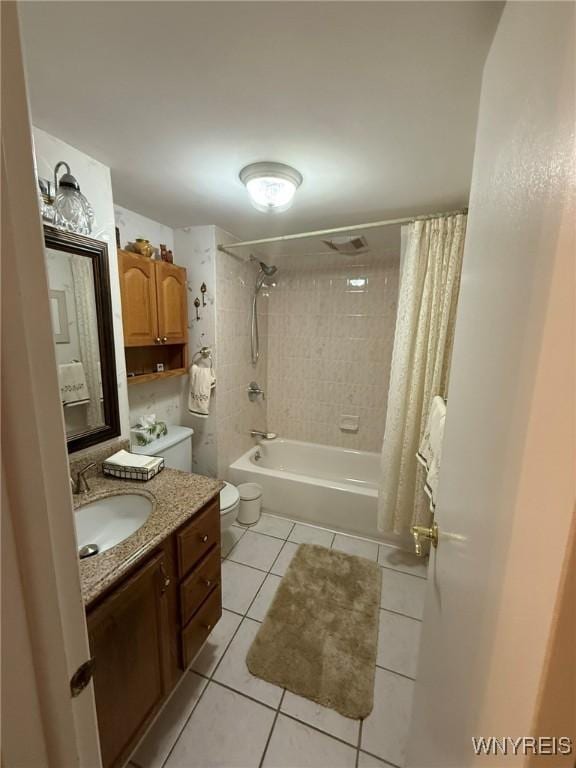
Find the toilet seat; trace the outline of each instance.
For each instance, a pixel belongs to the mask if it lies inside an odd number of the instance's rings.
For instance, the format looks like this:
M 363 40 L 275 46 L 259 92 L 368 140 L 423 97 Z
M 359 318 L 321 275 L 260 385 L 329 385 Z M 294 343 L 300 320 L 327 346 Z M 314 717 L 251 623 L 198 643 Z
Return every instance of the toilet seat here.
M 230 511 L 232 508 L 237 507 L 240 499 L 239 493 L 236 487 L 225 481 L 225 486 L 220 492 L 220 514 L 223 515 Z

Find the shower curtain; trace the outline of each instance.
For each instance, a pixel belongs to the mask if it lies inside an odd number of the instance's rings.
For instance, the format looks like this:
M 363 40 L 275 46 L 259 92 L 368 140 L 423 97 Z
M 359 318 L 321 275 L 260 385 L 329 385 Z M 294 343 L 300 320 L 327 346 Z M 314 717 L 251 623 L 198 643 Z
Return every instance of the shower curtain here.
M 100 367 L 100 357 L 99 340 L 96 314 L 92 259 L 80 256 L 71 256 L 71 268 L 76 299 L 76 315 L 81 361 L 83 366 L 90 399 L 87 408 L 87 417 L 88 427 L 101 426 L 104 422 L 102 404 L 102 391 Z
M 378 504 L 378 527 L 382 531 L 408 535 L 412 524 L 427 524 L 431 521 L 428 500 L 423 490 L 424 482 L 416 457 L 432 397 L 436 395 L 447 396 L 448 382 L 467 216 L 461 214 L 411 223 L 402 228 L 401 273 L 397 319 L 391 369 L 387 413 L 381 461 L 381 475 Z

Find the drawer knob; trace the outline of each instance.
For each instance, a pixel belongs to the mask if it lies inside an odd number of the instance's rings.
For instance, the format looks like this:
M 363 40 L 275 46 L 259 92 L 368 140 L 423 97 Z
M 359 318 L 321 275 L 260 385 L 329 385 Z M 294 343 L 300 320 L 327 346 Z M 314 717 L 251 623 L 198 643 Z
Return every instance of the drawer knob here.
M 212 627 L 212 624 L 207 623 L 209 624 L 204 624 L 205 629 L 208 629 L 206 630 L 211 631 Z
M 212 581 L 208 579 L 206 579 L 205 578 L 204 583 L 206 587 L 210 587 L 212 585 Z
M 202 536 L 201 537 L 201 541 L 202 543 L 206 543 L 208 540 L 208 535 L 206 534 Z

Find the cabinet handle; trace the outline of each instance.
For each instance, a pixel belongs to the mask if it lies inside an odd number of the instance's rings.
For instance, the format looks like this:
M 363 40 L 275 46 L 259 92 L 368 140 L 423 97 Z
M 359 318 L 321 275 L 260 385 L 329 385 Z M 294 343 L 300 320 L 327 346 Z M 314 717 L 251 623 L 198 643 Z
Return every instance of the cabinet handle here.
M 164 565 L 164 563 L 160 563 L 160 570 L 163 581 L 161 592 L 165 593 L 167 589 L 170 584 L 170 579 L 167 574 Z
M 203 624 L 204 628 L 208 630 L 209 631 L 211 631 L 212 627 L 212 624 L 208 623 L 209 624 Z
M 156 337 L 155 342 L 156 343 L 161 343 L 161 339 L 160 337 Z
M 161 343 L 166 343 L 168 339 L 167 338 L 166 336 L 163 336 L 161 340 L 163 342 Z
M 209 537 L 208 536 L 206 533 L 205 535 L 201 536 L 201 541 L 202 543 L 206 543 L 207 542 Z
M 210 587 L 212 585 L 212 581 L 208 579 L 206 579 L 205 578 L 204 583 L 206 587 Z

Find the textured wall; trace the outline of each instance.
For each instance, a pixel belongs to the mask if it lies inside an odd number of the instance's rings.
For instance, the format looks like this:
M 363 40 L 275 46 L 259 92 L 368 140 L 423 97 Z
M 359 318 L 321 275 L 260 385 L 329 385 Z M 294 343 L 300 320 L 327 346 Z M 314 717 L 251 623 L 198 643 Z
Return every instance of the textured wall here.
M 268 395 L 267 364 L 267 292 L 263 288 L 259 295 L 260 359 L 255 367 L 251 363 L 250 326 L 251 305 L 258 269 L 255 263 L 246 260 L 245 253 L 236 257 L 217 251 L 216 260 L 216 357 L 218 365 L 217 405 L 218 457 L 218 475 L 226 476 L 228 465 L 255 444 L 249 433 L 250 429 L 266 429 L 267 400 L 251 403 L 247 397 L 248 384 L 255 379 Z M 216 244 L 233 242 L 233 238 L 222 230 L 215 228 Z
M 374 252 L 353 257 L 338 255 L 293 255 L 275 260 L 279 267 L 277 288 L 272 291 L 269 301 L 268 376 L 268 427 L 285 437 L 331 445 L 379 452 L 382 443 L 397 304 L 399 258 Z M 357 433 L 344 432 L 339 427 L 340 415 L 359 416 L 359 429 Z

